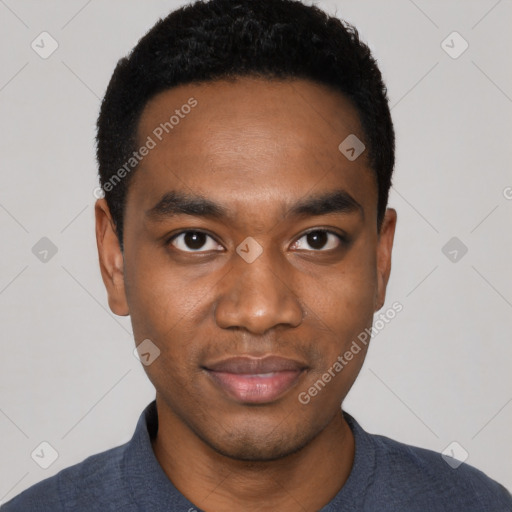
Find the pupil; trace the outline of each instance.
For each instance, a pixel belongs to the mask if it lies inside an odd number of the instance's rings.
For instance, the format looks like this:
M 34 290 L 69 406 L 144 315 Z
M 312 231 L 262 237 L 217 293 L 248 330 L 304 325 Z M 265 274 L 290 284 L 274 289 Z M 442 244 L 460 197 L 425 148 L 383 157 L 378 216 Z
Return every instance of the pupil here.
M 324 231 L 315 231 L 308 233 L 307 238 L 308 244 L 312 247 L 316 249 L 321 249 L 327 242 L 327 233 Z
M 188 247 L 192 249 L 199 249 L 204 245 L 205 241 L 205 234 L 200 232 L 189 232 L 185 234 L 185 242 Z

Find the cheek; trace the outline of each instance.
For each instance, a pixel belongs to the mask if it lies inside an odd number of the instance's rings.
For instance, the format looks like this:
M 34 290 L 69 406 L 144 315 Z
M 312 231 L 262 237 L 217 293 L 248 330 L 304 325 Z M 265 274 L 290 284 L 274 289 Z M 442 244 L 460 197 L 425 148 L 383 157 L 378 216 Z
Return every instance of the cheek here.
M 308 315 L 307 327 L 312 339 L 316 340 L 316 348 L 319 354 L 318 365 L 312 377 L 314 381 L 335 364 L 339 357 L 352 350 L 355 354 L 348 353 L 349 360 L 340 372 L 335 372 L 337 376 L 334 386 L 338 388 L 337 396 L 343 395 L 348 389 L 362 366 L 367 348 L 365 344 L 358 341 L 361 334 L 372 325 L 377 280 L 375 266 L 375 257 L 363 243 L 358 251 L 354 250 L 341 264 L 310 276 L 304 284 L 304 300 Z
M 302 397 L 310 397 L 317 407 L 326 411 L 332 411 L 344 398 L 356 379 L 365 359 L 368 337 L 365 333 L 365 343 L 361 342 L 360 334 L 372 325 L 376 278 L 370 259 L 355 258 L 353 264 L 346 264 L 335 271 L 331 268 L 327 275 L 310 281 L 305 302 L 309 306 L 307 326 L 311 339 L 315 341 L 316 364 L 305 383 L 297 393 L 303 393 Z
M 213 290 L 207 275 L 199 279 L 183 268 L 170 265 L 168 261 L 160 261 L 157 255 L 153 254 L 145 260 L 139 257 L 136 269 L 127 265 L 126 272 L 128 284 L 127 289 L 127 296 L 134 335 L 137 344 L 143 340 L 148 339 L 155 343 L 160 351 L 158 358 L 150 365 L 143 368 L 156 389 L 173 389 L 186 383 L 190 390 L 199 370 L 197 362 L 201 357 L 201 349 L 208 337 L 209 330 L 205 327 L 209 320 Z M 152 262 L 147 264 L 141 264 L 142 261 Z
M 163 342 L 169 338 L 180 339 L 177 335 L 186 325 L 188 319 L 200 305 L 204 297 L 189 282 L 180 270 L 161 263 L 156 258 L 148 259 L 148 263 L 141 263 L 144 259 L 135 259 L 139 262 L 135 268 L 127 266 L 125 281 L 126 293 L 135 339 L 137 341 L 147 338 Z
M 358 247 L 353 248 L 339 264 L 326 268 L 317 269 L 313 275 L 308 276 L 308 283 L 304 286 L 306 301 L 306 305 L 310 304 L 313 311 L 325 319 L 335 332 L 368 320 L 368 315 L 373 316 L 373 302 L 377 288 L 377 278 L 375 253 L 362 241 Z
M 134 336 L 137 344 L 146 339 L 150 340 L 158 347 L 159 355 L 153 362 L 143 368 L 150 380 L 157 390 L 166 390 L 178 389 L 185 385 L 191 389 L 198 372 L 197 361 L 199 350 L 197 331 L 199 323 L 194 321 L 204 304 L 205 294 L 195 293 L 181 274 L 154 265 L 136 269 L 137 273 L 130 275 L 127 293 Z

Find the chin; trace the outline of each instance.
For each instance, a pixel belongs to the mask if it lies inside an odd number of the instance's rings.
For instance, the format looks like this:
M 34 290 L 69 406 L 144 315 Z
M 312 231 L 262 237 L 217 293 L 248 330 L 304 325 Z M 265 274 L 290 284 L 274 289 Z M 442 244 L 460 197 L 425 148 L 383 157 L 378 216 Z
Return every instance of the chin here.
M 293 454 L 299 451 L 307 445 L 314 436 L 314 434 L 308 436 L 306 432 L 302 431 L 295 432 L 295 436 L 292 432 L 277 432 L 275 430 L 267 434 L 263 430 L 241 431 L 230 432 L 230 436 L 220 439 L 203 439 L 210 447 L 218 453 L 224 456 L 235 460 L 251 462 L 268 462 L 278 460 Z

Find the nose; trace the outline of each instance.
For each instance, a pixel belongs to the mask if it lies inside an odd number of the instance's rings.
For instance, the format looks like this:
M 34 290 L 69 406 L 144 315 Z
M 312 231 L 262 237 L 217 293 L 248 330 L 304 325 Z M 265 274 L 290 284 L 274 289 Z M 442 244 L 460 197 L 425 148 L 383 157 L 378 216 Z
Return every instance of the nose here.
M 269 330 L 278 326 L 296 327 L 301 324 L 304 314 L 302 306 L 290 282 L 291 270 L 286 270 L 286 262 L 277 263 L 276 258 L 272 258 L 271 252 L 265 250 L 253 263 L 248 263 L 238 256 L 234 255 L 234 268 L 223 278 L 219 296 L 215 308 L 215 317 L 217 325 L 222 328 L 242 328 L 254 334 L 264 334 Z

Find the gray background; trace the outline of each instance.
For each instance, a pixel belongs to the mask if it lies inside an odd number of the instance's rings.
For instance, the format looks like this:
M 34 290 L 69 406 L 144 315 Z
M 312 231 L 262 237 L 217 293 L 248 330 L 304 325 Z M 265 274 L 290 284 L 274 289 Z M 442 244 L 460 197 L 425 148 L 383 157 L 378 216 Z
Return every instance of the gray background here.
M 512 1 L 319 1 L 320 6 L 356 25 L 377 56 L 388 86 L 397 136 L 397 167 L 389 204 L 399 213 L 391 279 L 384 311 L 396 300 L 403 304 L 403 311 L 375 337 L 363 370 L 344 406 L 367 430 L 441 452 L 455 440 L 470 455 L 466 461 L 512 489 L 510 428 L 512 423 L 512 382 L 510 378 L 512 311 L 511 225 L 512 201 L 511 147 L 512 103 L 511 33 Z M 5 501 L 33 484 L 90 455 L 130 440 L 140 412 L 155 394 L 133 352 L 130 320 L 111 314 L 99 272 L 93 220 L 94 190 L 97 184 L 94 150 L 95 123 L 101 98 L 116 63 L 156 21 L 182 2 L 166 1 L 76 0 L 56 1 L 0 0 L 0 153 L 1 157 L 0 232 L 2 239 L 0 285 L 0 320 L 2 328 L 0 367 L 0 499 Z M 42 59 L 30 46 L 43 30 L 49 32 L 60 46 L 48 59 Z M 452 58 L 440 44 L 455 30 L 470 44 L 459 58 Z M 30 456 L 46 440 L 58 453 L 58 459 L 44 470 Z M 59 250 L 44 263 L 31 250 L 42 237 L 48 237 Z M 441 249 L 454 236 L 469 249 L 454 262 Z M 446 42 L 456 54 L 462 49 L 462 41 L 451 35 Z

